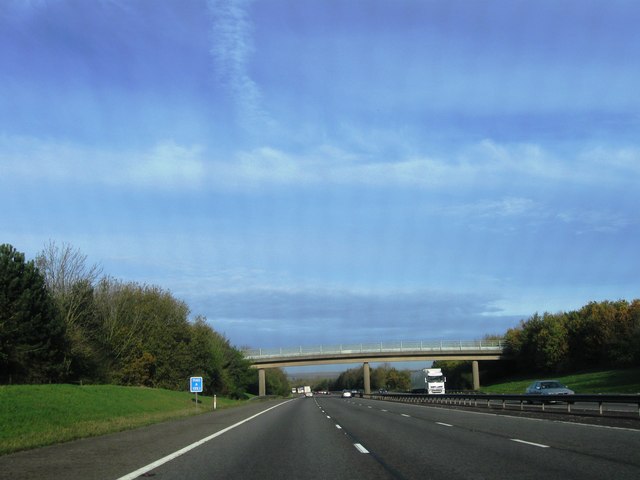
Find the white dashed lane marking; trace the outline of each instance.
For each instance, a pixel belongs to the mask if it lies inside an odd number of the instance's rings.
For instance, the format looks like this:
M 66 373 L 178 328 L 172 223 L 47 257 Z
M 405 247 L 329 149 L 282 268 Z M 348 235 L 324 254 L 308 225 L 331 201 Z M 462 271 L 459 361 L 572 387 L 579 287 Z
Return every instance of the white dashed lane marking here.
M 369 452 L 365 447 L 358 443 L 355 443 L 354 445 L 356 449 L 362 453 L 366 453 L 365 454 L 369 453 Z
M 516 442 L 533 446 L 541 448 L 550 448 L 550 446 L 542 444 L 534 443 L 535 442 L 530 442 L 518 439 L 510 439 L 515 442 Z

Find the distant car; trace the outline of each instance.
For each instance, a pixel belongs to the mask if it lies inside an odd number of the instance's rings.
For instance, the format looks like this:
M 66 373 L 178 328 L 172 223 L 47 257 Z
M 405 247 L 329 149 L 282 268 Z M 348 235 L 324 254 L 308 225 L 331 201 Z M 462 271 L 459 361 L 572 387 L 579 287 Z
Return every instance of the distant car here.
M 342 392 L 342 398 L 350 398 L 352 397 L 352 393 L 349 391 L 346 390 Z
M 527 394 L 533 395 L 556 396 L 573 395 L 575 392 L 556 380 L 540 380 L 534 382 L 528 386 L 525 392 Z

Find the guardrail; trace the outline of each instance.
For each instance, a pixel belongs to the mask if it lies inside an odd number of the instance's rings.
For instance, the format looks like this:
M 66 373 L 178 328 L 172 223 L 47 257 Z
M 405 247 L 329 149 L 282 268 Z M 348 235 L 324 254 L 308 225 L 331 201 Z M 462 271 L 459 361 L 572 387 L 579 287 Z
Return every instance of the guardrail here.
M 566 403 L 566 413 L 576 413 L 574 405 L 578 403 L 584 403 L 597 404 L 599 415 L 612 414 L 610 413 L 620 414 L 620 411 L 611 412 L 602 408 L 606 404 L 624 404 L 637 406 L 637 414 L 640 418 L 640 394 L 585 394 L 563 395 L 489 394 L 450 394 L 440 395 L 393 393 L 373 393 L 368 396 L 372 399 L 411 403 L 429 403 L 479 407 L 485 406 L 489 408 L 500 408 L 504 410 L 516 408 L 522 411 L 527 406 L 540 404 L 540 410 L 545 412 L 545 405 L 556 403 Z M 584 409 L 579 412 L 584 414 Z
M 308 346 L 301 346 L 292 348 L 258 349 L 244 349 L 243 353 L 246 359 L 261 359 L 273 357 L 294 357 L 308 355 L 320 355 L 366 353 L 420 352 L 463 351 L 492 351 L 501 352 L 504 348 L 504 342 L 500 340 L 453 341 L 404 341 L 351 344 Z

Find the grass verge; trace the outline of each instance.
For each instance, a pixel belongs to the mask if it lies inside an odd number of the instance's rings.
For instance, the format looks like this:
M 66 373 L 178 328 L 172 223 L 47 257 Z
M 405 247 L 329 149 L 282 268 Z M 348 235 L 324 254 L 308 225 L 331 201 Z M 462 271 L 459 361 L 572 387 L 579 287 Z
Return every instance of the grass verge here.
M 633 394 L 640 393 L 640 368 L 634 368 L 630 369 L 597 371 L 556 376 L 552 375 L 544 378 L 552 378 L 557 380 L 566 385 L 578 394 L 594 394 L 603 393 Z M 521 394 L 525 391 L 526 387 L 535 380 L 543 378 L 539 376 L 535 378 L 530 377 L 526 379 L 520 378 L 500 383 L 481 387 L 481 391 L 488 393 Z
M 76 386 L 71 385 L 10 385 L 0 387 L 0 455 L 26 449 L 44 446 L 85 437 L 95 436 L 134 428 L 167 420 L 212 411 L 214 398 L 199 395 L 197 409 L 194 394 L 158 389 L 104 385 Z M 245 402 L 217 397 L 217 409 L 237 405 Z

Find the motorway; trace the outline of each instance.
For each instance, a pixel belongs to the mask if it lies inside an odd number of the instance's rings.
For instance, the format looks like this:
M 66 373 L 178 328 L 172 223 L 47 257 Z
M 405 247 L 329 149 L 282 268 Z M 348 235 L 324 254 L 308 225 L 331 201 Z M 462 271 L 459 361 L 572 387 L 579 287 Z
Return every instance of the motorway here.
M 185 420 L 104 437 L 0 457 L 0 478 L 90 478 L 130 480 L 134 478 L 181 479 L 267 479 L 294 478 L 317 479 L 337 478 L 398 479 L 510 479 L 514 478 L 611 479 L 640 479 L 640 430 L 578 424 L 427 406 L 411 405 L 355 398 L 343 399 L 336 396 L 317 397 L 263 402 L 249 407 L 205 414 Z

